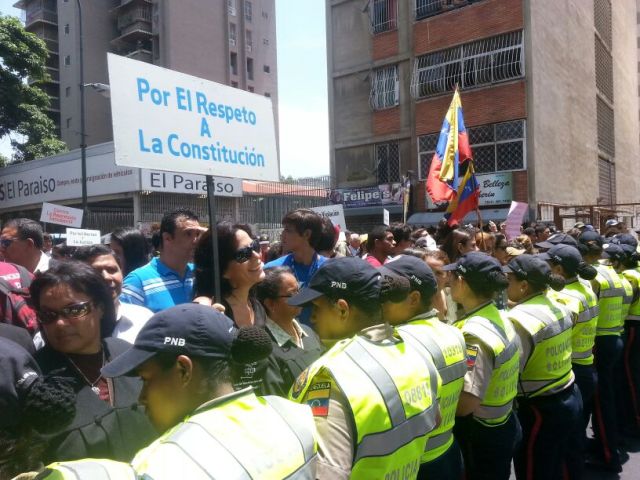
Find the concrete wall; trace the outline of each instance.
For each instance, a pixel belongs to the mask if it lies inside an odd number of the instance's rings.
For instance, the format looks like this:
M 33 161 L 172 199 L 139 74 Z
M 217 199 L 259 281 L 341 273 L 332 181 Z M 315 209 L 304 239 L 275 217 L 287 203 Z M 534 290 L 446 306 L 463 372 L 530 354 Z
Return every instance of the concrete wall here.
M 616 152 L 615 158 L 616 170 L 617 203 L 632 202 L 640 202 L 640 157 L 638 103 L 637 39 L 636 1 L 632 0 L 614 0 L 612 16 L 613 43 L 613 62 Z
M 571 0 L 559 2 L 555 0 L 526 0 L 525 20 L 529 41 L 525 46 L 527 54 L 528 152 L 529 186 L 530 190 L 529 201 L 533 205 L 537 202 L 572 203 L 595 203 L 598 192 L 595 63 L 593 1 Z M 563 18 L 561 29 L 558 18 Z

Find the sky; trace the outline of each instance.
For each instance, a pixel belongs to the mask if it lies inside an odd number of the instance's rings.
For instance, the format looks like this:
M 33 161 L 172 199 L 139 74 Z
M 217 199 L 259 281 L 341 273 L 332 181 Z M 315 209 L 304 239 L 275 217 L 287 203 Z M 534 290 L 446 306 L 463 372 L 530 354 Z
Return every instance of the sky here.
M 325 14 L 324 0 L 276 0 L 277 43 L 278 48 L 279 130 L 281 175 L 297 178 L 329 174 L 329 149 Z M 20 10 L 12 7 L 16 0 L 0 0 L 0 13 L 20 16 Z M 8 138 L 2 138 L 0 142 L 0 153 L 10 155 L 10 144 Z

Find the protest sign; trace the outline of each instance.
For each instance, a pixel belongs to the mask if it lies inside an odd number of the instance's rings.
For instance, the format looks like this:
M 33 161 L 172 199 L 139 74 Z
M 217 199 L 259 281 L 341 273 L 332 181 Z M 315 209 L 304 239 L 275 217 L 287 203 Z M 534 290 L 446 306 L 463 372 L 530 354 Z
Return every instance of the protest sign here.
M 347 231 L 346 223 L 344 215 L 344 210 L 342 205 L 330 205 L 328 206 L 314 207 L 310 209 L 321 215 L 330 219 L 334 225 L 338 225 L 342 231 Z
M 383 224 L 389 226 L 390 224 L 390 213 L 387 209 L 383 209 Z
M 69 246 L 81 246 L 97 244 L 101 243 L 100 231 L 98 230 L 77 229 L 71 228 L 66 228 L 66 244 Z
M 275 138 L 274 119 L 271 99 L 235 88 L 113 54 L 108 54 L 110 92 L 116 164 L 177 172 L 259 180 L 279 181 L 279 170 Z
M 528 203 L 518 202 L 512 201 L 506 221 L 506 226 L 505 233 L 509 241 L 521 234 L 520 228 L 524 217 L 527 211 L 528 207 Z
M 68 226 L 71 227 L 82 227 L 83 210 L 70 207 L 62 206 L 49 203 L 43 202 L 40 220 L 42 222 Z

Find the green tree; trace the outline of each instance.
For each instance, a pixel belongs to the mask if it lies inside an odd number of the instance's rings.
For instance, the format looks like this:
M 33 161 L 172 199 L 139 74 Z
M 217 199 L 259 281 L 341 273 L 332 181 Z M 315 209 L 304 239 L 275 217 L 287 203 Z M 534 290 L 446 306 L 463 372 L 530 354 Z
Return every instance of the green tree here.
M 20 162 L 58 153 L 66 149 L 66 145 L 55 136 L 55 123 L 47 116 L 46 111 L 50 104 L 48 95 L 38 87 L 38 83 L 48 80 L 45 66 L 48 55 L 45 43 L 35 35 L 25 30 L 18 18 L 0 15 L 0 138 L 15 132 L 20 140 L 12 138 L 10 143 L 14 149 L 13 161 Z M 28 78 L 32 83 L 27 83 Z

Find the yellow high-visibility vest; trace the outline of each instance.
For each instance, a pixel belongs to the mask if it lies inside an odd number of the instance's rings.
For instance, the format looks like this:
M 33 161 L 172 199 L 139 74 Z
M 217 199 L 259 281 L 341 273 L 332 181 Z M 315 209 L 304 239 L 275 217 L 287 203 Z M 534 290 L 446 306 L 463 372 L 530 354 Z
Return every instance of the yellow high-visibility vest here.
M 39 480 L 92 480 L 96 479 L 107 480 L 137 480 L 137 476 L 134 470 L 129 464 L 105 459 L 82 459 L 84 460 L 61 462 L 56 462 L 47 466 L 45 470 L 36 477 Z
M 599 313 L 596 336 L 615 335 L 620 335 L 623 327 L 624 319 L 622 315 L 623 311 L 623 299 L 625 292 L 620 277 L 614 269 L 610 266 L 597 263 L 593 265 L 598 272 L 597 277 L 592 281 L 594 288 L 598 287 L 598 297 Z

